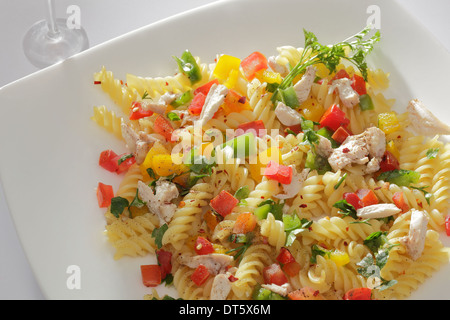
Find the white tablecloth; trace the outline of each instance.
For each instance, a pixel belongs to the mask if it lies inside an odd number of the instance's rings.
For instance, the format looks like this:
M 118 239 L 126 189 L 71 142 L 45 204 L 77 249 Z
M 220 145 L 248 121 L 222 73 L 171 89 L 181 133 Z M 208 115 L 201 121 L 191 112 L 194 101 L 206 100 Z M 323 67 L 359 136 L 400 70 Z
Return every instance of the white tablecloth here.
M 67 17 L 66 9 L 71 5 L 77 5 L 80 9 L 81 24 L 88 34 L 91 47 L 128 32 L 151 23 L 190 9 L 219 0 L 60 0 L 56 0 L 56 16 L 61 17 Z M 0 0 L 0 87 L 39 70 L 27 61 L 22 50 L 22 37 L 33 23 L 45 17 L 45 0 Z M 0 184 L 0 299 L 45 299 L 35 279 L 15 231 L 13 223 L 4 198 L 3 190 Z M 438 40 L 450 51 L 450 38 L 447 34 L 450 30 L 450 21 L 447 16 L 450 11 L 450 0 L 398 0 L 401 4 L 427 28 L 431 31 Z

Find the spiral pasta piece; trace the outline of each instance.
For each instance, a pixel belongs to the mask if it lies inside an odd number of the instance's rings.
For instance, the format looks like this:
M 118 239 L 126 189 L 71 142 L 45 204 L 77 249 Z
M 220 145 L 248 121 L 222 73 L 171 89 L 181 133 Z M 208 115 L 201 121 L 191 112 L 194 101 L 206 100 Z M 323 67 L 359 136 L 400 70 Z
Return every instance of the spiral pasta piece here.
M 117 116 L 115 112 L 111 110 L 108 110 L 106 106 L 102 105 L 100 106 L 95 106 L 92 118 L 99 126 L 103 128 L 109 132 L 114 134 L 117 138 L 122 139 L 121 125 L 123 121 L 122 117 Z
M 164 245 L 171 244 L 174 248 L 179 249 L 184 245 L 184 243 L 189 236 L 192 229 L 202 212 L 204 207 L 208 205 L 209 201 L 213 196 L 214 189 L 209 183 L 199 183 L 194 186 L 182 200 L 183 206 L 177 208 L 173 218 L 169 224 L 167 230 L 164 234 L 162 241 Z

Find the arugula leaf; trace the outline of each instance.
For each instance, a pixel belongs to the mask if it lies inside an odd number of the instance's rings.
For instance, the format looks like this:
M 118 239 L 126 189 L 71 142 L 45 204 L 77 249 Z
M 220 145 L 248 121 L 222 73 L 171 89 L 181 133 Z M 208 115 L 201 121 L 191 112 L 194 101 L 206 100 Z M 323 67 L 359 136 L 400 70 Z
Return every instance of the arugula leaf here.
M 356 220 L 358 219 L 356 209 L 344 199 L 338 201 L 332 206 L 339 209 L 340 209 L 339 213 L 343 214 L 345 218 L 345 216 L 349 216 L 355 219 Z
M 164 224 L 158 228 L 155 228 L 152 232 L 151 237 L 154 238 L 155 238 L 155 243 L 159 250 L 162 246 L 162 239 L 164 235 L 168 228 L 168 224 Z

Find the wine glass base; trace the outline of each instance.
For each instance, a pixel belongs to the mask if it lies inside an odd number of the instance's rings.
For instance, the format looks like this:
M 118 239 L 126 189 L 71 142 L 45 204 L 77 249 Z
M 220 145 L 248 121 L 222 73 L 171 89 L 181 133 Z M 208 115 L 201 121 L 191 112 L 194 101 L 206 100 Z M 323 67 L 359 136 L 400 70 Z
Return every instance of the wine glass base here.
M 23 41 L 23 46 L 24 52 L 28 60 L 35 66 L 39 68 L 43 68 L 64 60 L 69 57 L 86 49 L 89 47 L 88 38 L 86 32 L 81 28 L 76 28 L 72 29 L 68 27 L 64 19 L 56 19 L 56 25 L 59 32 L 57 35 L 50 35 L 48 25 L 46 20 L 39 21 L 32 26 L 25 35 Z

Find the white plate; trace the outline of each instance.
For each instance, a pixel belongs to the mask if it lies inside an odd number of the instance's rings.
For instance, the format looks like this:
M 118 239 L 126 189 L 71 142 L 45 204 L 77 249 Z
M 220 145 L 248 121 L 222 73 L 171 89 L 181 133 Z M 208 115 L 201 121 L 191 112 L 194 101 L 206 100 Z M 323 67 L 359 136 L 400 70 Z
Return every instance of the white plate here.
M 0 173 L 8 205 L 25 251 L 44 294 L 48 299 L 140 299 L 150 291 L 141 284 L 139 265 L 153 260 L 149 258 L 113 260 L 113 251 L 103 234 L 104 226 L 103 210 L 97 208 L 95 189 L 98 181 L 118 185 L 118 180 L 97 166 L 99 152 L 107 148 L 119 150 L 125 148 L 91 121 L 93 106 L 103 104 L 113 107 L 109 98 L 94 85 L 92 75 L 104 65 L 122 79 L 129 73 L 145 76 L 163 76 L 171 74 L 176 69 L 171 55 L 179 55 L 187 48 L 205 62 L 213 61 L 217 53 L 226 53 L 243 57 L 256 50 L 270 55 L 276 53 L 276 46 L 286 45 L 303 46 L 303 28 L 313 31 L 322 43 L 333 43 L 357 32 L 367 24 L 367 7 L 376 4 L 380 9 L 382 40 L 370 58 L 370 64 L 391 72 L 392 88 L 387 95 L 397 99 L 397 107 L 402 110 L 410 98 L 419 98 L 446 122 L 450 123 L 450 114 L 444 111 L 450 85 L 450 55 L 423 28 L 393 1 L 342 1 L 233 0 L 217 2 L 154 24 L 88 50 L 62 63 L 41 71 L 0 89 Z M 435 299 L 450 298 L 447 288 L 450 284 L 449 268 L 445 267 L 411 296 L 416 299 Z M 67 283 L 71 274 L 67 272 L 71 265 L 78 267 L 81 275 L 80 289 L 69 289 Z

